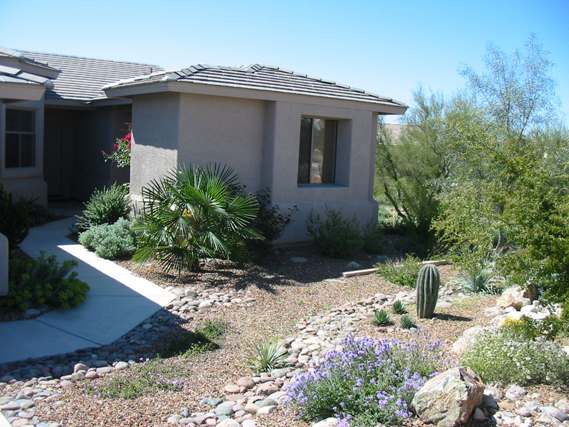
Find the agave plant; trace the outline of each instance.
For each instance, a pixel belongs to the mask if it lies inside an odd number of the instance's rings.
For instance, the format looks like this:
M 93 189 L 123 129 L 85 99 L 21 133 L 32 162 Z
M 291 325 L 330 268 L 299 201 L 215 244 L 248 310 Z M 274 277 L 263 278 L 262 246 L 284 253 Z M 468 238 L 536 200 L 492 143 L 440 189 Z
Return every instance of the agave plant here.
M 249 226 L 257 215 L 258 204 L 254 196 L 243 193 L 236 174 L 228 167 L 214 164 L 203 167 L 192 167 L 170 172 L 167 176 L 152 181 L 142 189 L 143 206 L 139 220 L 134 227 L 137 234 L 138 248 L 133 258 L 138 261 L 156 260 L 166 272 L 175 270 L 179 273 L 183 270 L 194 271 L 198 269 L 200 260 L 206 258 L 218 258 L 243 261 L 247 254 L 246 240 L 263 238 Z
M 249 367 L 256 373 L 268 372 L 272 370 L 282 368 L 287 366 L 287 361 L 288 353 L 284 347 L 274 340 L 261 343 L 255 346 L 255 352 L 249 361 Z

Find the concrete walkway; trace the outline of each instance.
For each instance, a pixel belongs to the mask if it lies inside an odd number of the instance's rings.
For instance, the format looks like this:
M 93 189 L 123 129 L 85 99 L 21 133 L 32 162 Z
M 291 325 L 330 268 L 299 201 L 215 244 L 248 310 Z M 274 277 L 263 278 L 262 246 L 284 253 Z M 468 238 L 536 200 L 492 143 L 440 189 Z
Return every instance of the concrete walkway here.
M 108 344 L 116 340 L 170 302 L 175 296 L 160 287 L 135 275 L 111 261 L 102 259 L 67 238 L 73 223 L 73 218 L 55 221 L 31 230 L 28 236 L 20 246 L 22 250 L 36 258 L 42 251 L 54 255 L 61 261 L 70 259 L 76 261 L 79 278 L 89 284 L 90 291 L 85 302 L 75 309 L 51 311 L 35 319 L 9 322 L 0 322 L 0 363 L 27 359 L 66 353 L 80 349 Z

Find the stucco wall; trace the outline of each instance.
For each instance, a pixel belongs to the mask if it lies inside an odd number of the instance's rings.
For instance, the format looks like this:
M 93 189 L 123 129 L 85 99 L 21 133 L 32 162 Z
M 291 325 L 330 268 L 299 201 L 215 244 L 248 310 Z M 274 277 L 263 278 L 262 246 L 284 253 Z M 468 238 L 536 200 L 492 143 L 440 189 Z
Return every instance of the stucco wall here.
M 261 176 L 263 149 L 263 128 L 265 103 L 263 101 L 188 94 L 182 94 L 180 99 L 179 126 L 179 147 L 178 162 L 179 166 L 194 164 L 204 164 L 215 162 L 231 165 L 239 176 L 241 183 L 245 185 L 248 191 L 255 192 L 261 188 Z
M 347 215 L 356 217 L 363 225 L 375 221 L 377 216 L 377 204 L 372 198 L 377 114 L 367 111 L 279 101 L 267 101 L 189 94 L 159 94 L 138 96 L 133 99 L 133 128 L 135 143 L 132 153 L 131 192 L 136 200 L 140 195 L 140 188 L 150 180 L 166 173 L 176 166 L 214 162 L 226 163 L 235 169 L 241 181 L 252 192 L 265 188 L 271 189 L 273 201 L 282 208 L 298 207 L 293 223 L 288 226 L 281 240 L 289 242 L 307 240 L 306 220 L 311 211 L 323 211 L 326 207 L 339 209 Z M 300 122 L 303 115 L 335 119 L 339 120 L 337 159 L 337 185 L 299 185 L 297 181 L 300 137 Z
M 315 105 L 275 102 L 268 112 L 267 121 L 272 124 L 267 127 L 272 130 L 265 139 L 266 147 L 264 161 L 273 165 L 265 175 L 265 186 L 271 188 L 273 201 L 282 208 L 297 207 L 297 211 L 282 237 L 282 241 L 294 241 L 306 239 L 306 220 L 312 211 L 321 212 L 327 208 L 338 209 L 348 216 L 355 216 L 363 225 L 375 221 L 377 217 L 377 204 L 373 198 L 373 182 L 375 151 L 375 128 L 378 118 L 373 112 L 328 107 Z M 300 121 L 302 116 L 322 117 L 339 120 L 337 156 L 337 185 L 298 185 L 297 180 L 300 137 Z
M 132 106 L 132 121 L 134 142 L 131 152 L 130 188 L 132 197 L 135 201 L 140 198 L 142 187 L 151 180 L 164 175 L 178 166 L 178 152 L 180 96 L 176 94 L 157 94 L 137 97 Z
M 26 102 L 16 102 L 4 103 L 0 99 L 0 184 L 17 198 L 24 198 L 28 200 L 32 200 L 39 204 L 43 205 L 47 205 L 47 186 L 43 176 L 43 149 L 44 137 L 43 133 L 44 121 L 44 105 L 43 101 Z M 35 111 L 35 166 L 26 168 L 6 168 L 4 156 L 5 154 L 5 112 L 7 108 L 21 108 Z

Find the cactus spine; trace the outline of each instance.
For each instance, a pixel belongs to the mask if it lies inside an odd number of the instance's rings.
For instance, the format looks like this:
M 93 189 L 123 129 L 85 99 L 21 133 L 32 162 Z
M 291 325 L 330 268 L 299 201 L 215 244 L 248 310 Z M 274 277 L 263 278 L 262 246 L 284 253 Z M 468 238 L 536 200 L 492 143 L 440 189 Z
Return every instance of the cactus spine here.
M 418 274 L 416 288 L 417 286 L 417 316 L 420 318 L 432 318 L 434 313 L 437 302 L 440 283 L 440 276 L 437 267 L 433 264 L 424 264 L 421 268 Z

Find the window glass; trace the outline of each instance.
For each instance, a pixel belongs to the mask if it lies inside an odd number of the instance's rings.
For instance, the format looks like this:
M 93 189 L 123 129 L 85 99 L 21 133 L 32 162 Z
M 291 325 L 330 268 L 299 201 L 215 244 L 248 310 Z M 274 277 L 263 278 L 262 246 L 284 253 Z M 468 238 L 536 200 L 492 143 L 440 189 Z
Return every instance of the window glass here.
M 336 155 L 337 137 L 337 120 L 330 120 L 318 118 L 302 118 L 301 124 L 298 181 L 299 184 L 335 184 Z
M 5 147 L 5 168 L 33 167 L 35 163 L 35 112 L 26 110 L 7 109 L 5 116 L 6 117 L 5 138 L 6 142 Z
M 13 168 L 19 166 L 19 136 L 16 134 L 6 134 L 6 146 L 5 150 L 6 154 L 5 161 L 6 168 Z
M 34 136 L 29 134 L 21 134 L 20 137 L 20 167 L 34 167 Z
M 6 131 L 27 132 L 34 132 L 34 111 L 8 109 L 6 112 Z

